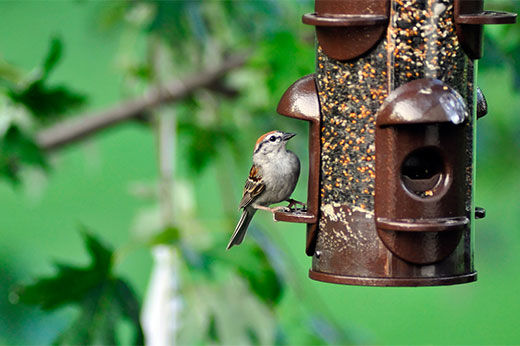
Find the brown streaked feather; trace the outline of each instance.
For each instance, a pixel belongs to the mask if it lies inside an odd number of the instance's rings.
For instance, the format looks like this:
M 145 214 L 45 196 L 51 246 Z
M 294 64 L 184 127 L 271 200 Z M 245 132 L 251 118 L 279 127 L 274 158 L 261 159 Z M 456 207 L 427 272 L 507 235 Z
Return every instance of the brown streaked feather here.
M 260 194 L 263 190 L 264 192 L 265 186 L 262 182 L 262 178 L 256 165 L 253 165 L 250 170 L 250 172 L 244 188 L 242 200 L 240 201 L 239 208 L 240 209 L 244 208 L 250 205 Z

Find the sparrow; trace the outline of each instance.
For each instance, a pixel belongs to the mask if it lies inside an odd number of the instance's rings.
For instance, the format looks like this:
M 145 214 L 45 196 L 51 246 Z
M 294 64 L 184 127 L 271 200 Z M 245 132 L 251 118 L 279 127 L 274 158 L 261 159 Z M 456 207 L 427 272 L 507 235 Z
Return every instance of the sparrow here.
M 230 240 L 227 246 L 227 251 L 234 245 L 238 245 L 242 242 L 247 230 L 249 223 L 258 209 L 269 211 L 273 213 L 277 211 L 290 209 L 295 204 L 299 204 L 305 207 L 305 204 L 292 199 L 290 197 L 295 188 L 299 177 L 300 169 L 300 161 L 296 154 L 286 149 L 286 143 L 296 134 L 279 131 L 271 131 L 259 137 L 254 148 L 253 155 L 253 164 L 251 168 L 243 191 L 243 195 L 239 205 L 239 209 L 243 209 L 241 216 Z M 281 202 L 286 200 L 290 203 L 287 207 L 281 206 L 270 209 L 269 205 Z

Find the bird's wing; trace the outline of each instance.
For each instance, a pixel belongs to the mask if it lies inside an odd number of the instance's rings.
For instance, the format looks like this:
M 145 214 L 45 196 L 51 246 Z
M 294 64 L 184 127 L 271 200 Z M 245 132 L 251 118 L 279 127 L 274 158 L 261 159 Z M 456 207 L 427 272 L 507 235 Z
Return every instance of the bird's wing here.
M 245 184 L 242 200 L 240 201 L 239 208 L 240 209 L 244 208 L 250 205 L 265 189 L 265 185 L 263 184 L 261 175 L 257 166 L 253 165 L 250 170 L 250 172 Z

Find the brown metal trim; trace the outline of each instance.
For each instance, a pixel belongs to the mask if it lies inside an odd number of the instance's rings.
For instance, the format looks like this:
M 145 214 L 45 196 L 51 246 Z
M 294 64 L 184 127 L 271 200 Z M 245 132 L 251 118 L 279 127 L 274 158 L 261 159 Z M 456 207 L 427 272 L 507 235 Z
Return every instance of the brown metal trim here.
M 290 222 L 297 223 L 304 223 L 311 224 L 317 222 L 317 215 L 307 212 L 302 212 L 297 210 L 288 212 L 280 211 L 275 212 L 274 216 L 276 221 Z
M 338 27 L 366 26 L 378 25 L 382 25 L 388 23 L 388 17 L 383 15 L 358 14 L 360 15 L 345 14 L 330 16 L 321 16 L 315 13 L 310 13 L 303 15 L 302 22 L 305 24 L 317 26 Z
M 466 54 L 472 59 L 480 59 L 482 56 L 482 37 L 483 29 L 482 25 L 487 24 L 511 24 L 516 23 L 517 14 L 504 12 L 486 11 L 483 10 L 483 0 L 454 0 L 454 17 L 456 33 L 459 41 Z
M 477 280 L 477 273 L 474 272 L 467 274 L 455 276 L 428 278 L 389 278 L 367 277 L 345 276 L 330 274 L 309 270 L 309 278 L 323 282 L 349 285 L 372 286 L 382 286 L 407 287 L 451 285 L 473 282 Z
M 309 171 L 307 201 L 307 213 L 295 212 L 275 212 L 274 216 L 275 220 L 280 221 L 302 223 L 307 223 L 306 254 L 312 256 L 314 252 L 317 229 L 317 222 L 319 203 L 320 156 L 320 107 L 315 80 L 315 74 L 311 74 L 301 78 L 290 86 L 283 95 L 277 107 L 277 112 L 282 115 L 297 119 L 309 121 Z
M 321 118 L 319 115 L 315 120 L 310 122 L 309 131 L 309 172 L 308 195 L 308 209 L 317 217 L 319 214 L 320 193 L 319 195 L 321 149 L 320 142 L 320 130 Z M 314 223 L 308 224 L 307 228 L 306 243 L 306 254 L 309 256 L 313 256 L 316 245 L 316 240 L 318 229 L 318 221 Z M 313 77 L 314 89 L 317 97 L 316 85 Z
M 454 19 L 457 24 L 483 25 L 484 24 L 512 24 L 516 23 L 517 14 L 513 13 L 506 12 L 490 11 L 483 11 L 483 12 L 471 14 L 466 14 L 460 15 Z
M 433 232 L 456 231 L 469 224 L 469 219 L 466 217 L 442 218 L 415 220 L 392 220 L 379 217 L 376 221 L 377 228 L 380 229 L 393 231 L 414 232 Z

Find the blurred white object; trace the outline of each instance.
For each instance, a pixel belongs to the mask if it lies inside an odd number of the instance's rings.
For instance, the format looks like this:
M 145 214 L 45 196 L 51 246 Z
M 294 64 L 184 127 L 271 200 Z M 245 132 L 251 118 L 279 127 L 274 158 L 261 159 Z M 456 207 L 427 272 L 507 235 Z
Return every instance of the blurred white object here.
M 180 312 L 182 303 L 178 291 L 179 284 L 178 279 L 177 253 L 172 247 L 164 245 L 159 245 L 154 248 L 152 253 L 154 258 L 154 267 L 144 303 L 141 319 L 146 345 L 153 346 L 164 346 L 176 344 L 175 336 L 179 326 L 179 320 L 178 316 Z

